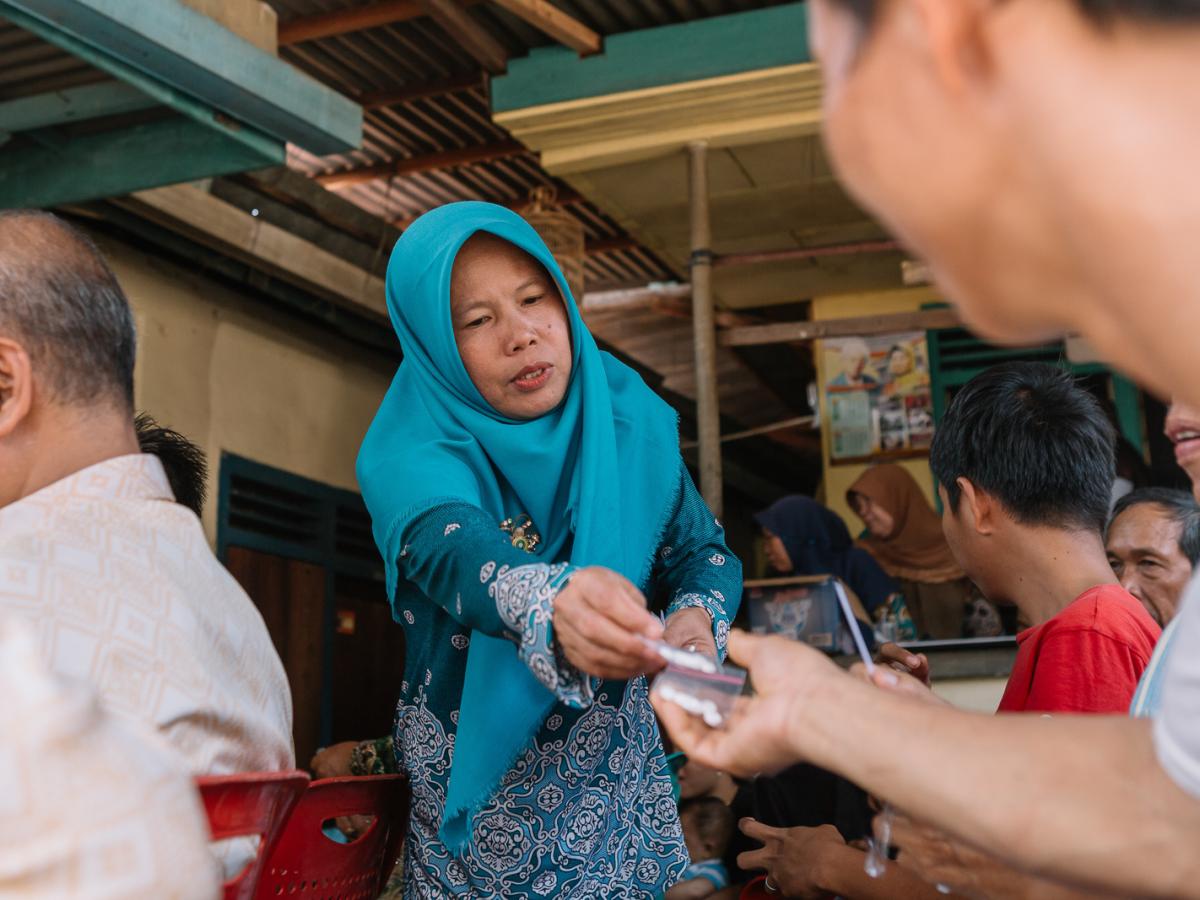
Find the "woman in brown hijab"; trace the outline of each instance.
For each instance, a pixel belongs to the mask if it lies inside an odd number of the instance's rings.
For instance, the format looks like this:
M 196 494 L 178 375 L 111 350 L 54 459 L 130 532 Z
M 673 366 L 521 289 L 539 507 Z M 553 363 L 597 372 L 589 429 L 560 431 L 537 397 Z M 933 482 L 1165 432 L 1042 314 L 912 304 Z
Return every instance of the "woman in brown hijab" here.
M 910 473 L 898 464 L 883 464 L 868 469 L 847 490 L 847 502 L 863 520 L 869 534 L 857 543 L 869 552 L 887 573 L 899 581 L 910 612 L 919 633 L 939 640 L 962 637 L 964 606 L 969 601 L 970 583 L 954 559 L 943 534 L 940 520 Z

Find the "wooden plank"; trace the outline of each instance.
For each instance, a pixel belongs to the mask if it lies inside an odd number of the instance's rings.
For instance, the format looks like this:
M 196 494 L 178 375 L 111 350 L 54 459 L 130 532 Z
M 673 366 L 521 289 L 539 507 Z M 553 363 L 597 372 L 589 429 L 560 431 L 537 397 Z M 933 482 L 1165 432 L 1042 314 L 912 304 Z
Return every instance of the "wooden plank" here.
M 388 223 L 335 193 L 326 189 L 301 173 L 282 166 L 246 173 L 241 177 L 256 189 L 290 206 L 295 207 L 334 228 L 347 233 L 372 246 L 392 247 L 401 234 Z
M 585 252 L 589 255 L 596 255 L 637 249 L 642 245 L 634 238 L 627 236 L 589 240 L 585 243 Z
M 600 52 L 604 42 L 599 34 L 545 0 L 493 0 L 497 5 L 538 29 L 548 36 L 581 55 L 590 55 Z
M 284 158 L 284 146 L 278 144 L 272 158 L 217 131 L 186 119 L 168 119 L 121 130 L 78 136 L 55 147 L 36 146 L 0 151 L 0 208 L 23 207 L 45 207 L 125 194 L 131 192 L 281 163 Z
M 178 0 L 155 0 L 151 3 L 131 3 L 126 0 L 0 0 L 0 13 L 59 47 L 65 38 L 91 46 L 99 56 L 88 61 L 108 71 L 108 60 L 118 64 L 116 68 L 130 67 L 284 141 L 291 141 L 317 154 L 340 153 L 360 146 L 362 135 L 362 113 L 357 105 L 291 66 L 246 41 Z
M 313 176 L 315 181 L 328 188 L 343 187 L 366 182 L 380 178 L 407 175 L 504 158 L 529 153 L 528 149 L 515 140 L 491 144 L 450 150 Z
M 860 336 L 955 327 L 961 327 L 961 321 L 956 311 L 948 307 L 914 312 L 893 314 L 739 327 L 726 330 L 718 337 L 723 346 L 748 346 L 803 341 L 839 337 Z
M 714 148 L 731 147 L 816 135 L 821 123 L 821 79 L 815 63 L 798 63 L 585 98 L 503 111 L 498 109 L 495 98 L 500 79 L 493 80 L 493 119 L 514 136 L 543 154 L 543 166 L 553 174 L 566 174 L 677 154 L 692 141 L 705 140 Z
M 36 95 L 0 103 L 0 126 L 7 134 L 67 124 L 105 116 L 143 110 L 157 105 L 157 101 L 131 85 L 118 81 L 108 81 Z
M 427 12 L 420 0 L 385 0 L 358 6 L 298 18 L 279 25 L 278 44 L 284 46 L 399 23 L 425 16 Z M 466 6 L 473 6 L 484 0 L 460 0 Z
M 376 322 L 388 322 L 384 284 L 382 280 L 311 243 L 257 218 L 193 186 L 179 185 L 140 193 L 116 202 L 166 227 L 191 237 L 200 243 L 226 253 L 272 275 L 353 310 Z
M 487 71 L 493 74 L 503 73 L 507 69 L 508 51 L 485 27 L 472 17 L 458 0 L 421 0 L 426 12 Z
M 461 91 L 486 88 L 486 82 L 477 71 L 452 78 L 435 81 L 418 83 L 388 91 L 373 92 L 362 95 L 359 100 L 364 109 L 376 109 L 389 106 L 397 106 L 417 100 L 440 96 Z
M 571 50 L 561 47 L 540 48 L 512 62 L 507 74 L 493 81 L 493 112 L 502 112 L 712 78 L 750 71 L 810 62 L 805 4 L 790 4 L 612 35 L 605 38 L 604 53 L 580 60 Z

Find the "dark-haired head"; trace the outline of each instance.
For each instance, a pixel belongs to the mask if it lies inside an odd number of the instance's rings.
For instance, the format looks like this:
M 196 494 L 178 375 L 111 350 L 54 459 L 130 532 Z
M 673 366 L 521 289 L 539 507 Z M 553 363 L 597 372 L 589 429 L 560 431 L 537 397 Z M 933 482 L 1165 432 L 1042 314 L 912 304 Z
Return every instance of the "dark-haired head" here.
M 951 511 L 958 509 L 962 478 L 998 501 L 1013 519 L 1022 524 L 1102 532 L 1107 518 L 1115 472 L 1113 428 L 1095 398 L 1076 384 L 1069 373 L 1045 364 L 1017 363 L 996 366 L 971 379 L 954 398 L 937 430 L 931 449 L 930 464 Z
M 732 810 L 717 797 L 704 796 L 690 799 L 680 804 L 679 811 L 689 850 L 695 860 L 718 857 L 722 856 L 733 834 L 735 822 Z
M 35 377 L 57 403 L 91 406 L 99 402 L 132 409 L 136 338 L 131 308 L 113 273 L 90 238 L 59 217 L 39 210 L 0 211 L 0 336 L 19 342 L 28 353 Z
M 156 455 L 162 464 L 177 502 L 191 510 L 199 517 L 202 513 L 207 494 L 207 481 L 208 469 L 206 455 L 197 445 L 178 432 L 160 425 L 149 414 L 142 412 L 135 418 L 135 427 L 141 452 Z

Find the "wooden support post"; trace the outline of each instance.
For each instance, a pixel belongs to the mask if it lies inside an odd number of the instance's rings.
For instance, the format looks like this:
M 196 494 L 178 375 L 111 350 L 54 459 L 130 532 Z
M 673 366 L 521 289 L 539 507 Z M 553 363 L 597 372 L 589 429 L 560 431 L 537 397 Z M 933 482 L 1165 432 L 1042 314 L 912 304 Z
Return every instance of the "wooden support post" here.
M 691 233 L 690 279 L 692 287 L 693 325 L 695 352 L 697 411 L 701 493 L 717 518 L 722 515 L 722 470 L 719 409 L 716 376 L 716 342 L 712 288 L 712 272 L 711 229 L 709 203 L 707 142 L 697 141 L 688 144 Z

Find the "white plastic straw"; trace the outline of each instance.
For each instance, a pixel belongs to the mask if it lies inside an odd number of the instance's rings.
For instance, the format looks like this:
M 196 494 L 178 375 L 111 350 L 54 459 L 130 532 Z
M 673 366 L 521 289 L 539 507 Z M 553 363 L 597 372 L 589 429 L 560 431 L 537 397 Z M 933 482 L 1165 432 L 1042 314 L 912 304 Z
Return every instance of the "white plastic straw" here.
M 836 593 L 847 627 L 850 632 L 858 653 L 864 665 L 868 675 L 874 675 L 875 666 L 868 651 L 850 606 L 848 597 L 840 580 L 834 579 L 834 585 Z

